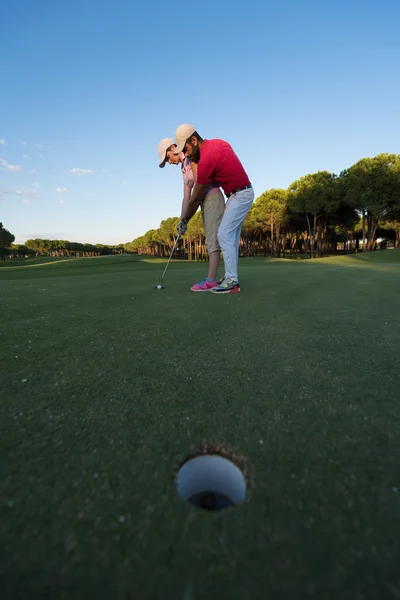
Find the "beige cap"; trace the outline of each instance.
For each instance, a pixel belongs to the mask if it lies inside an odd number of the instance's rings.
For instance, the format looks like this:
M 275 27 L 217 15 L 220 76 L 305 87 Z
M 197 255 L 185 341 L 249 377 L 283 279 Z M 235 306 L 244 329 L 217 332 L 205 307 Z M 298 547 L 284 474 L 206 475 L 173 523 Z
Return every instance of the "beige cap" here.
M 190 136 L 194 134 L 196 130 L 192 125 L 188 124 L 181 124 L 177 129 L 175 133 L 176 143 L 177 147 L 175 149 L 174 154 L 178 154 L 183 151 L 186 141 Z
M 165 166 L 166 160 L 167 159 L 166 154 L 167 151 L 171 146 L 176 144 L 172 138 L 164 138 L 159 142 L 158 147 L 158 153 L 160 162 L 158 167 L 162 168 Z

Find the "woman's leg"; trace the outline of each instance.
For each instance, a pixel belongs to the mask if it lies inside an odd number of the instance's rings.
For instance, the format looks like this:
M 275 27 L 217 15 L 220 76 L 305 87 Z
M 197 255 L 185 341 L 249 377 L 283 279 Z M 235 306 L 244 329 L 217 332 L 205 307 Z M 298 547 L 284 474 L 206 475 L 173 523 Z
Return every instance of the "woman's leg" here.
M 211 282 L 215 281 L 217 278 L 218 269 L 220 264 L 220 250 L 218 250 L 213 252 L 209 253 L 209 268 L 208 272 L 207 279 Z
M 192 286 L 191 290 L 196 292 L 205 291 L 209 291 L 217 285 L 217 274 L 220 262 L 220 247 L 218 241 L 218 230 L 223 217 L 225 205 L 224 198 L 219 188 L 213 188 L 207 195 L 201 207 L 205 234 L 207 251 L 209 256 L 209 265 L 208 274 L 206 280 Z
M 216 280 L 220 261 L 220 254 L 221 250 L 218 240 L 218 231 L 224 214 L 225 204 L 224 198 L 219 188 L 213 188 L 207 195 L 203 203 L 202 208 L 203 221 L 206 240 L 206 245 L 209 256 L 209 269 L 207 278 L 210 282 Z

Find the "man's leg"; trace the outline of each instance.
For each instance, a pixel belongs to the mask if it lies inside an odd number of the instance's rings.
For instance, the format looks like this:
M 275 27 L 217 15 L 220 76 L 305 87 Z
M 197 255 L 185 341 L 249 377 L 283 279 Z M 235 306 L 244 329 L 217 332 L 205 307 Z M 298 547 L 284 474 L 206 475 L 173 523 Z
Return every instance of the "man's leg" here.
M 240 227 L 238 227 L 236 237 L 236 245 L 238 257 L 239 259 L 239 250 L 240 242 L 241 232 L 243 224 L 243 221 Z
M 251 207 L 254 199 L 254 190 L 252 188 L 238 192 L 227 201 L 225 213 L 218 232 L 218 239 L 222 250 L 225 266 L 225 280 L 231 280 L 238 283 L 238 249 L 242 225 L 247 213 Z

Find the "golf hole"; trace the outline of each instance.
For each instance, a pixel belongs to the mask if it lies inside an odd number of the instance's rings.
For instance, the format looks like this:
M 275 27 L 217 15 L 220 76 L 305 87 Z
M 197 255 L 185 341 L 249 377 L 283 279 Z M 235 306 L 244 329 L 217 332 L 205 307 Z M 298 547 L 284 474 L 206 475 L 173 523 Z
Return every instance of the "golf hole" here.
M 212 511 L 221 511 L 233 506 L 242 504 L 246 497 L 246 479 L 241 469 L 229 459 L 218 455 L 199 455 L 189 459 L 177 470 L 176 481 L 177 490 L 181 499 L 190 503 L 197 508 Z

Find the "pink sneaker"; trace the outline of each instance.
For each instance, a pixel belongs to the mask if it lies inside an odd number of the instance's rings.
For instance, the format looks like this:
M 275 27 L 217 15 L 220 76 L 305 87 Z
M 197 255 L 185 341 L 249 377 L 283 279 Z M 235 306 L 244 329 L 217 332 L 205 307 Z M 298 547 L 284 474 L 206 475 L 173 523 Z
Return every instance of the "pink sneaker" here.
M 207 278 L 205 278 L 197 284 L 195 284 L 191 287 L 191 291 L 196 292 L 206 292 L 210 291 L 218 285 L 217 281 L 211 282 L 208 281 Z

